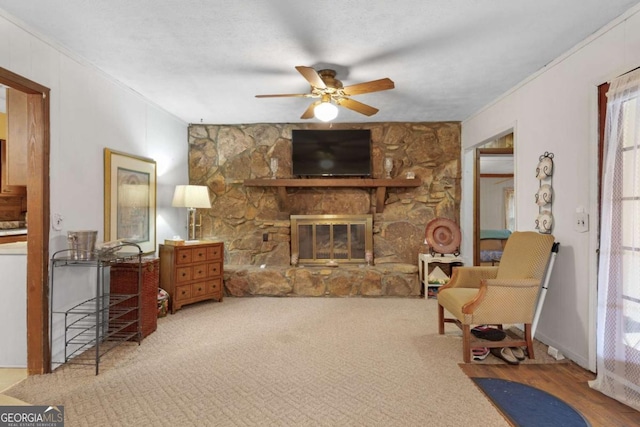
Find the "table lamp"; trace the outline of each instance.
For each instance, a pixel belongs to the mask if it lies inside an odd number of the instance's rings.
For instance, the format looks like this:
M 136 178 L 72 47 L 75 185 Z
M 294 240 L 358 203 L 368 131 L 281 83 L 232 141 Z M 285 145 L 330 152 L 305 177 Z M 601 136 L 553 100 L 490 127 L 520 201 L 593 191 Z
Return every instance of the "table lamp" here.
M 211 208 L 211 205 L 208 188 L 207 186 L 189 185 L 177 185 L 175 189 L 172 205 L 174 207 L 186 207 L 188 211 L 187 227 L 188 231 L 188 240 L 196 240 L 195 228 L 201 226 L 201 224 L 196 224 L 196 220 L 195 216 L 196 208 Z

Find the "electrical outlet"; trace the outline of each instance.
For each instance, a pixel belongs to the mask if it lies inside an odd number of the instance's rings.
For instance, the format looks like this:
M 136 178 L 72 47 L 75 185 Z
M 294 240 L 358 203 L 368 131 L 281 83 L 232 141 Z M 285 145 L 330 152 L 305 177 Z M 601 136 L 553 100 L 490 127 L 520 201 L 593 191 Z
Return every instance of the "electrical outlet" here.
M 549 345 L 547 353 L 549 354 L 549 355 L 557 360 L 561 360 L 565 359 L 565 356 L 557 349 Z
M 263 234 L 262 238 L 263 242 L 267 242 L 269 239 L 269 234 L 267 233 L 263 233 Z

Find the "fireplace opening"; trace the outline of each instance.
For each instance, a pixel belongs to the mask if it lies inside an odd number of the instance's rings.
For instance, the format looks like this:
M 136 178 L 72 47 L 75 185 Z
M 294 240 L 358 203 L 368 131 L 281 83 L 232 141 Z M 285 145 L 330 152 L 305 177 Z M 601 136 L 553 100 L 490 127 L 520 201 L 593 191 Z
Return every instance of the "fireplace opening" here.
M 321 264 L 334 265 L 338 263 L 365 263 L 372 264 L 373 258 L 372 215 L 293 215 L 290 217 L 291 223 L 291 244 L 292 264 Z

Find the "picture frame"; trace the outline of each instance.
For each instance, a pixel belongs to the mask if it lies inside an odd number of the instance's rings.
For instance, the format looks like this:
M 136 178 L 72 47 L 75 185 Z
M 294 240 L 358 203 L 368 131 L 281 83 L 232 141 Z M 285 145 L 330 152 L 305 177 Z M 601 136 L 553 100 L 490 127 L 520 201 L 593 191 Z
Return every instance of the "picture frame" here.
M 145 255 L 156 252 L 156 162 L 152 159 L 104 148 L 104 241 L 122 241 L 136 243 Z

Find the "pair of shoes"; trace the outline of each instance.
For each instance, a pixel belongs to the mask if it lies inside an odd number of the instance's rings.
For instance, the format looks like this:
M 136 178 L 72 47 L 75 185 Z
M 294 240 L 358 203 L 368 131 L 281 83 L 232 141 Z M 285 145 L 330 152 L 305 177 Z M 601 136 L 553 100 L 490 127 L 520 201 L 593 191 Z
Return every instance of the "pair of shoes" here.
M 487 357 L 490 353 L 489 349 L 485 347 L 480 347 L 476 348 L 472 348 L 472 350 L 473 360 L 480 361 L 486 359 Z
M 493 341 L 501 341 L 506 337 L 506 333 L 502 330 L 486 326 L 478 326 L 471 329 L 471 333 L 478 338 Z
M 514 356 L 520 361 L 522 361 L 526 359 L 525 351 L 520 347 L 511 347 L 509 348 Z
M 520 361 L 518 360 L 509 347 L 503 347 L 501 348 L 491 348 L 490 352 L 495 356 L 503 360 L 509 364 L 514 365 L 518 365 Z

